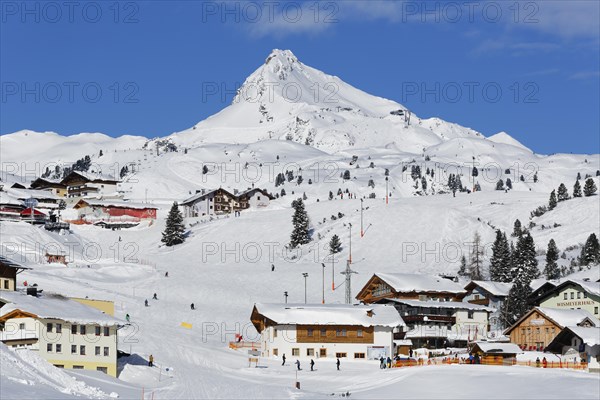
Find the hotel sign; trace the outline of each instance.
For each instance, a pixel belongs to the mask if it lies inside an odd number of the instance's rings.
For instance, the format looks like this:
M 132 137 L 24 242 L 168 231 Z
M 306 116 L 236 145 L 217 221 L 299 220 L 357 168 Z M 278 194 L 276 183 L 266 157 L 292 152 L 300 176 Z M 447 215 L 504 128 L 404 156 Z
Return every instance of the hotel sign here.
M 557 307 L 574 307 L 578 306 L 595 305 L 595 302 L 590 300 L 577 300 L 573 301 L 556 302 Z

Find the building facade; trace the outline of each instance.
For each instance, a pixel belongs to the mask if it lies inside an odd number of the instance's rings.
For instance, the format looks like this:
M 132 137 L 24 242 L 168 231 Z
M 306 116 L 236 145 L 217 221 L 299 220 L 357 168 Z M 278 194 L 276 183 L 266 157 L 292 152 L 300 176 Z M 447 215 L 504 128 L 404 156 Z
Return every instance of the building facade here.
M 586 310 L 596 317 L 600 319 L 600 282 L 593 282 L 573 280 L 568 280 L 556 286 L 552 291 L 546 293 L 537 300 L 539 306 L 545 308 L 568 309 L 581 309 Z
M 328 358 L 377 359 L 382 356 L 392 356 L 394 352 L 394 332 L 401 328 L 404 324 L 394 307 L 381 305 L 364 306 L 352 305 L 307 305 L 255 304 L 250 320 L 260 334 L 261 354 L 266 357 L 281 357 L 285 354 L 286 358 Z

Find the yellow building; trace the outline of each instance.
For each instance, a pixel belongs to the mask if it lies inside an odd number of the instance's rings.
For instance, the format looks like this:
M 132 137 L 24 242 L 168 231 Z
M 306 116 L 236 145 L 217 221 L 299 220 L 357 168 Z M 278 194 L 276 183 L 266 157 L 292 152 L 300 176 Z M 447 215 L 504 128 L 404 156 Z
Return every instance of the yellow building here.
M 9 347 L 26 348 L 37 352 L 40 356 L 59 368 L 95 370 L 101 371 L 115 377 L 117 376 L 117 357 L 118 327 L 123 322 L 110 315 L 92 307 L 56 294 L 44 295 L 39 297 L 26 295 L 18 292 L 1 292 L 0 297 L 0 340 Z
M 579 309 L 586 310 L 600 320 L 600 282 L 593 282 L 577 280 L 567 280 L 545 293 L 536 300 L 540 307 L 562 309 Z

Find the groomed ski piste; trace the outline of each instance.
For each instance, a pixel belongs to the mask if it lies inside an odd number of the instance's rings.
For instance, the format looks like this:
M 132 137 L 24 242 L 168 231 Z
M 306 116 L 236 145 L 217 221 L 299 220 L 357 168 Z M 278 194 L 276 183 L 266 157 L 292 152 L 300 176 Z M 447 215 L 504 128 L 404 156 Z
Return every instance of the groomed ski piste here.
M 238 333 L 251 342 L 259 339 L 250 319 L 253 303 L 283 303 L 286 291 L 290 303 L 304 303 L 304 273 L 309 273 L 306 282 L 308 303 L 321 303 L 323 262 L 328 254 L 328 242 L 334 233 L 342 239 L 342 249 L 333 272 L 336 290 L 332 291 L 332 270 L 328 263 L 325 272 L 325 304 L 344 304 L 343 270 L 349 249 L 348 240 L 352 223 L 353 297 L 375 272 L 440 273 L 456 274 L 462 253 L 467 254 L 476 231 L 489 249 L 497 228 L 510 233 L 516 218 L 529 226 L 538 250 L 544 250 L 552 237 L 566 257 L 558 262 L 567 267 L 591 232 L 599 234 L 600 209 L 597 196 L 568 199 L 538 218 L 529 213 L 547 202 L 550 191 L 563 182 L 571 192 L 577 173 L 589 174 L 599 186 L 600 155 L 537 155 L 504 132 L 487 138 L 476 131 L 436 119 L 422 120 L 413 115 L 410 126 L 388 112 L 405 108 L 397 103 L 366 94 L 337 79 L 341 109 L 307 98 L 294 103 L 276 100 L 267 105 L 270 127 L 256 103 L 241 100 L 191 129 L 165 137 L 178 147 L 178 152 L 165 152 L 158 141 L 128 136 L 115 139 L 96 133 L 71 136 L 23 131 L 2 137 L 3 183 L 32 180 L 21 163 L 41 169 L 48 163 L 71 163 L 87 154 L 92 155 L 93 169 L 106 173 L 134 162 L 136 170 L 123 178 L 120 188 L 127 200 L 151 203 L 159 208 L 157 220 L 118 232 L 85 225 L 71 225 L 71 232 L 52 233 L 24 222 L 0 222 L 2 254 L 33 269 L 18 274 L 18 285 L 35 283 L 46 292 L 114 301 L 117 318 L 131 317 L 131 322 L 119 331 L 119 349 L 131 355 L 120 359 L 118 380 L 95 371 L 59 370 L 30 352 L 1 347 L 0 398 L 136 398 L 155 399 L 198 398 L 338 398 L 350 393 L 352 398 L 500 398 L 600 398 L 599 374 L 565 369 L 543 369 L 524 366 L 436 365 L 380 370 L 378 361 L 343 360 L 338 372 L 333 359 L 318 359 L 312 373 L 305 358 L 300 359 L 302 370 L 298 372 L 290 355 L 284 367 L 278 357 L 260 357 L 258 367 L 249 366 L 247 351 L 228 348 Z M 180 202 L 200 189 L 245 189 L 253 184 L 280 196 L 263 209 L 243 211 L 239 217 L 185 218 L 187 235 L 185 243 L 167 248 L 160 241 L 167 213 L 174 200 Z M 289 52 L 275 51 L 248 81 L 291 79 L 306 88 L 316 81 L 324 85 L 334 78 L 301 64 Z M 310 221 L 312 242 L 295 251 L 288 250 L 293 200 L 304 195 Z M 447 186 L 448 173 L 459 173 L 464 186 L 471 189 L 473 156 L 480 171 L 477 181 L 482 191 L 450 193 Z M 51 245 L 73 252 L 68 266 L 45 263 L 42 252 Z M 292 169 L 296 178 L 301 168 L 304 181 L 298 185 L 295 179 L 275 187 L 274 175 Z M 427 184 L 411 179 L 411 163 L 420 167 Z M 495 190 L 498 179 L 511 178 L 513 190 Z M 573 276 L 598 277 L 598 266 L 577 272 Z M 256 180 L 246 175 L 246 163 L 261 172 Z M 360 237 L 362 197 L 364 237 Z M 340 177 L 347 169 L 352 176 L 348 181 Z M 386 168 L 390 195 L 386 204 Z M 75 216 L 74 210 L 66 209 L 63 217 Z M 211 173 L 203 174 L 202 165 L 210 165 Z M 151 353 L 156 366 L 146 366 Z M 427 167 L 436 172 L 433 177 L 424 173 Z

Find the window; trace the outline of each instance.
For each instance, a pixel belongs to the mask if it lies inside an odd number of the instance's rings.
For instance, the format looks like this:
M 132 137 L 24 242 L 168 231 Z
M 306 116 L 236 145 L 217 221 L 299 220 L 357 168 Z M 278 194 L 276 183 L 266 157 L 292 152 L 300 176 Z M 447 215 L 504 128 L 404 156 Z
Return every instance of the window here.
M 19 325 L 19 329 L 22 330 L 26 329 L 25 328 L 25 323 L 20 323 Z
M 473 319 L 474 315 L 474 311 L 468 311 L 468 319 Z
M 4 280 L 4 289 L 7 289 L 8 291 L 9 287 L 9 280 Z
M 276 328 L 274 328 L 273 335 L 274 338 L 276 338 L 278 334 L 278 332 Z
M 594 313 L 596 316 L 599 312 L 599 308 L 598 307 L 594 307 Z
M 478 295 L 474 295 L 474 300 L 479 300 L 480 298 L 480 296 Z
M 100 336 L 101 334 L 101 327 L 99 326 L 95 326 L 95 334 L 96 336 Z
M 271 351 L 273 351 L 273 355 L 276 356 L 278 356 L 278 350 L 279 349 L 275 348 Z
M 581 292 L 577 292 L 577 299 L 581 299 Z
M 587 292 L 584 292 L 583 294 L 584 298 L 588 298 Z
M 363 331 L 362 329 L 358 329 L 357 332 L 357 337 L 363 337 Z
M 86 355 L 86 350 L 85 345 L 80 345 L 80 355 Z
M 320 349 L 319 350 L 319 356 L 322 358 L 327 356 L 327 350 L 328 349 L 322 348 Z
M 314 355 L 315 353 L 313 348 L 308 348 L 307 351 L 307 356 L 310 357 L 314 357 Z
M 56 332 L 58 333 L 62 333 L 62 324 L 58 323 L 56 325 Z
M 86 327 L 85 325 L 81 325 L 80 328 L 80 333 L 81 335 L 85 335 L 86 333 Z
M 56 344 L 56 351 L 57 353 L 61 353 L 62 351 L 62 345 L 60 344 Z
M 568 294 L 565 292 L 563 296 L 565 297 L 562 299 L 567 300 L 568 298 Z
M 340 353 L 336 353 L 336 358 L 345 358 L 347 357 L 347 353 L 338 352 Z
M 84 368 L 83 366 L 79 365 L 73 365 L 73 369 L 79 370 L 83 370 Z
M 313 337 L 313 332 L 315 331 L 311 328 L 308 328 L 307 331 L 307 336 L 309 337 Z
M 104 356 L 109 356 L 109 347 L 104 347 L 103 352 Z
M 110 328 L 108 327 L 104 327 L 104 336 L 109 336 L 110 334 Z
M 574 292 L 571 292 L 570 295 L 570 299 L 574 299 Z
M 322 328 L 320 332 L 320 336 L 322 337 L 326 337 L 326 329 L 324 328 Z
M 107 367 L 97 367 L 96 370 L 104 373 L 107 374 L 108 370 L 107 372 Z
M 47 323 L 47 332 L 52 332 L 53 330 L 53 324 L 51 323 Z
M 260 196 L 257 196 L 257 200 L 260 201 Z
M 296 356 L 296 357 L 300 355 L 299 348 L 292 348 L 292 356 Z
M 57 368 L 64 369 L 64 365 L 56 364 L 53 365 Z
M 365 357 L 365 353 L 354 353 L 354 358 L 357 359 L 364 359 Z
M 100 356 L 101 352 L 101 347 L 99 346 L 95 346 L 95 356 Z
M 71 326 L 71 332 L 73 335 L 77 334 L 77 324 L 76 326 L 75 324 Z
M 336 336 L 339 337 L 345 337 L 347 336 L 347 332 L 345 328 L 343 329 L 337 329 L 336 332 Z
M 48 343 L 47 346 L 47 352 L 52 352 L 53 346 L 51 343 Z
M 77 346 L 75 345 L 71 345 L 71 354 L 76 354 L 77 352 Z

